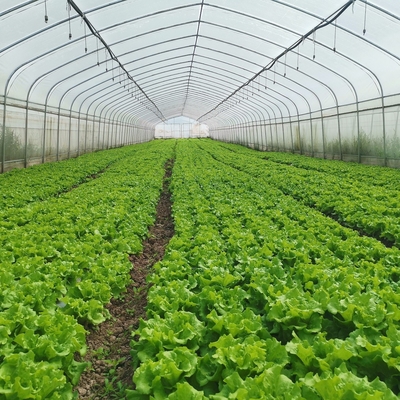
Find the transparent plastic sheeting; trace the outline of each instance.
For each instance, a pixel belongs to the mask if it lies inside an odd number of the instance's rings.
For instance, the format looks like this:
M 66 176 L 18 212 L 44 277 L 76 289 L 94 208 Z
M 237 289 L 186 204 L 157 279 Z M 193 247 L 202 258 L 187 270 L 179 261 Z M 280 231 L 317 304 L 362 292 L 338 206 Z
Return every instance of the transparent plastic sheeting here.
M 293 151 L 312 155 L 391 165 L 400 158 L 400 141 L 398 137 L 400 78 L 400 2 L 391 0 L 331 0 L 325 3 L 318 0 L 219 0 L 201 1 L 179 0 L 117 0 L 113 1 L 91 0 L 25 0 L 1 0 L 0 5 L 0 91 L 2 136 L 0 156 L 2 172 L 19 162 L 26 166 L 32 163 L 75 156 L 85 152 L 149 140 L 155 136 L 156 126 L 181 115 L 209 127 L 209 136 L 267 150 Z

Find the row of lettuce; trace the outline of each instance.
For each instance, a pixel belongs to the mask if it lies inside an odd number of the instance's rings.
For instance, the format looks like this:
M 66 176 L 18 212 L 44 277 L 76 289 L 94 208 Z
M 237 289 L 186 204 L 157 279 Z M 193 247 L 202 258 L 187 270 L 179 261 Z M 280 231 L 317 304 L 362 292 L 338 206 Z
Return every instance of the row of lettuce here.
M 272 152 L 264 157 L 271 161 L 292 166 L 299 168 L 318 171 L 336 175 L 336 174 L 340 174 L 342 178 L 349 179 L 353 181 L 363 181 L 373 185 L 391 188 L 399 183 L 399 175 L 398 170 L 390 168 L 383 168 L 379 166 L 368 166 L 363 164 L 323 159 L 319 159 L 286 153 L 278 153 Z M 258 154 L 253 152 L 253 155 Z M 262 155 L 259 152 L 258 156 Z
M 216 154 L 218 160 L 256 177 L 261 177 L 269 184 L 277 188 L 308 206 L 313 207 L 327 215 L 334 218 L 344 225 L 357 230 L 361 233 L 380 239 L 389 245 L 394 245 L 400 248 L 400 176 L 399 170 L 355 164 L 347 164 L 343 162 L 313 159 L 292 154 L 262 153 L 234 145 L 219 144 L 223 148 L 232 150 Z M 205 141 L 202 145 L 205 150 L 214 148 L 215 143 Z
M 105 320 L 108 314 L 104 306 L 123 292 L 130 278 L 129 273 L 131 266 L 127 255 L 140 252 L 143 239 L 154 219 L 156 205 L 162 186 L 165 162 L 173 156 L 173 142 L 154 142 L 111 151 L 26 170 L 14 171 L 2 179 L 1 184 L 6 186 L 7 208 L 1 210 L 0 231 L 0 398 L 9 400 L 24 399 L 71 399 L 76 397 L 72 390 L 87 363 L 76 362 L 76 354 L 85 355 L 85 339 L 88 325 L 97 324 Z
M 79 157 L 59 162 L 41 164 L 27 169 L 15 169 L 7 173 L 0 175 L 0 185 L 1 189 L 0 200 L 0 211 L 11 209 L 10 212 L 14 209 L 36 201 L 43 200 L 51 196 L 58 195 L 93 178 L 97 174 L 103 171 L 114 162 L 131 152 L 130 148 L 123 148 L 85 154 Z
M 400 389 L 400 266 L 400 251 L 395 247 L 389 248 L 373 238 L 362 237 L 355 231 L 342 226 L 316 209 L 308 207 L 277 188 L 278 175 L 269 183 L 260 169 L 258 156 L 250 156 L 249 150 L 229 150 L 220 144 L 204 141 L 182 141 L 178 143 L 171 185 L 176 234 L 170 242 L 164 259 L 156 265 L 150 279 L 152 286 L 149 293 L 148 318 L 134 334 L 140 338 L 132 341 L 132 356 L 138 363 L 134 378 L 136 389 L 127 393 L 127 399 L 183 399 L 187 400 L 260 399 L 383 399 L 396 399 Z

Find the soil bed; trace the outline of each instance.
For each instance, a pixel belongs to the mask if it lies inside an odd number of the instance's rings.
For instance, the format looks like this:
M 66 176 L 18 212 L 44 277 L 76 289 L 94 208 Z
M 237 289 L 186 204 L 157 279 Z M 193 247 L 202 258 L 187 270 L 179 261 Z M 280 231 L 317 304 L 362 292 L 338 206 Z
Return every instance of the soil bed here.
M 93 400 L 109 398 L 123 398 L 124 389 L 135 387 L 132 381 L 133 371 L 130 353 L 130 342 L 132 338 L 132 332 L 137 329 L 141 318 L 146 318 L 147 293 L 149 286 L 146 282 L 146 278 L 151 268 L 155 263 L 163 258 L 166 246 L 174 234 L 174 228 L 171 210 L 171 195 L 168 188 L 173 165 L 173 159 L 166 162 L 163 189 L 157 207 L 157 213 L 155 223 L 149 230 L 149 236 L 143 243 L 143 252 L 139 255 L 130 255 L 129 259 L 133 265 L 131 272 L 132 282 L 128 285 L 127 290 L 122 299 L 115 299 L 106 307 L 111 314 L 111 318 L 93 329 L 87 338 L 88 353 L 83 359 L 92 363 L 92 368 L 82 374 L 79 384 L 75 389 L 78 393 L 81 400 Z

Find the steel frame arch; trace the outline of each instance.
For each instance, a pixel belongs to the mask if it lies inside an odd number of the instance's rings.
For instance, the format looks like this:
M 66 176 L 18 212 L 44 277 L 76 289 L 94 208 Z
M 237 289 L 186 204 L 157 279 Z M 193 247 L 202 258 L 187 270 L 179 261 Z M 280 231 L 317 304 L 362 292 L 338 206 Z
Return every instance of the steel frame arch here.
M 381 88 L 381 93 L 382 101 L 384 96 L 384 95 L 382 87 Z M 384 107 L 385 105 L 383 100 L 382 105 L 383 111 L 384 109 Z M 71 106 L 70 112 L 72 112 L 72 108 Z M 321 109 L 321 113 L 322 111 L 322 107 L 320 107 Z M 378 79 L 378 77 L 375 78 Z M 358 112 L 357 113 L 358 115 Z

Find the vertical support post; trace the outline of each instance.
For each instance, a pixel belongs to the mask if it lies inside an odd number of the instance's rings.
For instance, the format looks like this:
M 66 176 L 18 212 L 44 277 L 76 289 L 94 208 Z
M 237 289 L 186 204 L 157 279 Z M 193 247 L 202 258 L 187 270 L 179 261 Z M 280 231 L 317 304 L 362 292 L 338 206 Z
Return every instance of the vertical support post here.
M 24 147 L 24 168 L 28 167 L 27 166 L 27 156 L 28 156 L 27 152 L 28 146 L 27 147 L 28 139 L 28 104 L 29 106 L 28 99 L 27 98 L 26 104 L 25 123 L 25 129 L 24 136 L 25 140 Z
M 71 140 L 71 134 L 72 116 L 72 107 L 70 110 L 69 120 L 68 137 L 68 153 L 67 157 L 68 159 L 70 158 Z
M 88 152 L 87 151 L 87 142 L 88 126 L 88 114 L 86 114 L 85 123 L 85 132 L 84 149 L 84 153 Z
M 321 107 L 321 118 L 322 136 L 323 154 L 323 158 L 326 159 L 326 154 L 325 139 L 325 133 L 324 122 L 323 111 Z
M 361 163 L 361 152 L 360 133 L 360 128 L 359 109 L 359 105 L 357 100 L 356 105 L 357 124 L 357 139 L 358 137 L 357 143 L 358 141 L 357 149 L 358 163 Z
M 2 129 L 1 152 L 2 155 L 1 160 L 1 173 L 4 173 L 5 169 L 5 145 L 6 125 L 6 108 L 7 98 L 7 94 L 6 92 L 4 96 L 3 115 Z
M 270 118 L 269 122 L 270 132 L 271 139 L 270 146 L 270 151 L 273 151 L 274 149 L 273 132 L 272 124 L 272 120 Z
M 343 160 L 342 146 L 341 141 L 341 127 L 340 122 L 339 107 L 337 103 L 337 114 L 338 130 L 339 146 L 340 160 Z
M 302 141 L 301 138 L 301 130 L 300 117 L 298 114 L 297 118 L 298 117 L 297 121 L 298 127 L 298 136 L 299 144 L 300 154 L 303 155 Z
M 281 115 L 282 127 L 282 133 L 283 145 L 283 149 L 284 153 L 286 151 L 285 144 L 286 143 L 285 138 L 285 128 L 284 124 L 283 115 Z
M 277 149 L 278 153 L 280 151 L 279 148 L 279 140 L 278 125 L 277 119 L 275 117 L 275 127 L 276 141 Z
M 87 153 L 87 116 L 86 114 L 85 123 L 85 137 L 84 152 Z
M 60 139 L 60 116 L 61 108 L 59 105 L 58 112 L 57 130 L 56 153 L 56 161 L 59 161 L 59 157 Z
M 99 115 L 98 132 L 97 149 L 95 150 L 99 150 L 100 148 L 100 144 L 101 128 L 101 114 Z
M 78 123 L 77 138 L 78 145 L 77 150 L 77 155 L 79 158 L 80 154 L 80 116 L 81 114 L 79 109 L 78 117 L 78 121 L 77 121 Z
M 43 132 L 42 151 L 42 163 L 46 162 L 45 161 L 46 143 L 46 139 L 47 121 L 47 100 L 46 102 L 44 111 L 44 115 Z
M 292 120 L 290 116 L 289 117 L 290 131 L 291 139 L 291 143 L 292 151 L 290 151 L 294 154 L 295 150 L 294 152 L 294 142 L 293 133 Z
M 312 119 L 312 115 L 310 111 L 310 125 L 311 141 L 311 152 L 313 158 L 314 156 L 314 141 L 313 134 Z
M 387 145 L 386 140 L 386 123 L 385 108 L 385 104 L 383 94 L 382 92 L 382 115 L 383 121 L 382 119 L 383 129 L 383 138 L 384 156 L 384 166 L 387 167 L 388 163 Z

